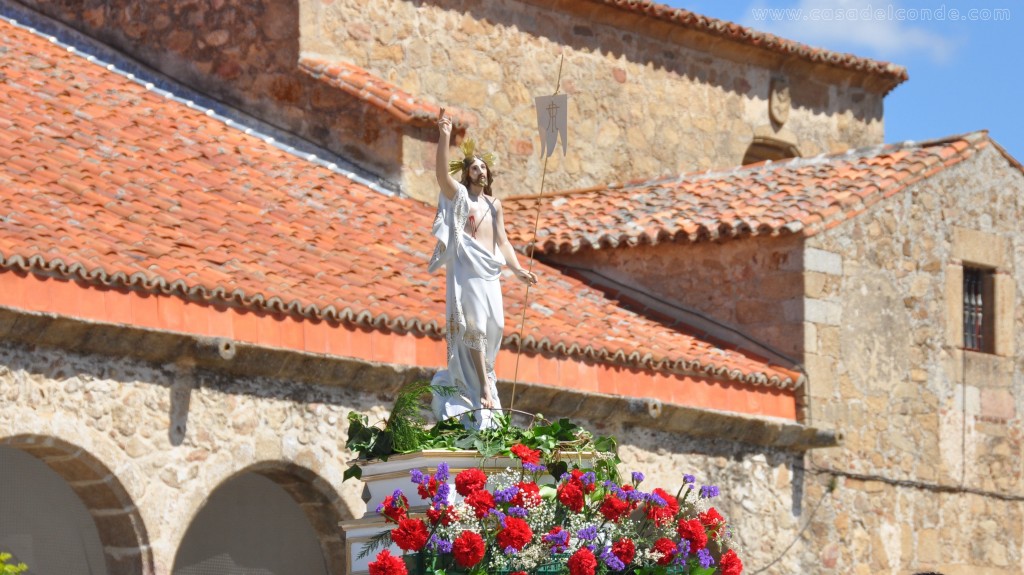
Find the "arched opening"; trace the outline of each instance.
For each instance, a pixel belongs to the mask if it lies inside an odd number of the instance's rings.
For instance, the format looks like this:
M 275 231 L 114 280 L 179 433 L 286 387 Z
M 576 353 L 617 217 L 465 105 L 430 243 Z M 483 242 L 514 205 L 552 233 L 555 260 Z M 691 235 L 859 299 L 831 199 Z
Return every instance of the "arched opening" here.
M 742 165 L 748 165 L 765 161 L 770 160 L 774 162 L 790 158 L 801 157 L 800 151 L 795 144 L 780 139 L 764 136 L 755 136 L 745 153 L 744 157 L 742 161 Z
M 340 518 L 327 498 L 313 486 L 314 474 L 289 465 L 289 469 L 252 469 L 237 475 L 217 487 L 191 521 L 175 556 L 173 575 L 283 575 L 297 573 L 316 575 L 340 575 L 344 573 L 344 549 L 338 525 Z
M 0 535 L 0 548 L 13 554 L 16 560 L 27 563 L 32 574 L 84 573 L 91 575 L 153 574 L 153 564 L 141 518 L 122 485 L 107 467 L 82 449 L 52 438 L 19 436 L 0 440 Z

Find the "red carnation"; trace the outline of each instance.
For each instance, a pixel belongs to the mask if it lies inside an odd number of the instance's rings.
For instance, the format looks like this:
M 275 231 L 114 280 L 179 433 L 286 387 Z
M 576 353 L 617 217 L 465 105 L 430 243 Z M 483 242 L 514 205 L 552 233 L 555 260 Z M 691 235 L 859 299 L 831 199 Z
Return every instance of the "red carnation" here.
M 568 567 L 571 575 L 594 575 L 596 570 L 597 564 L 596 558 L 588 548 L 582 547 L 571 556 L 568 561 Z
M 680 538 L 688 540 L 690 543 L 689 553 L 695 553 L 707 546 L 708 538 L 703 525 L 699 519 L 692 519 L 685 521 L 681 519 L 677 526 L 677 532 Z
M 491 509 L 495 508 L 495 502 L 491 493 L 482 489 L 472 493 L 465 499 L 465 503 L 473 507 L 475 515 L 479 520 L 486 517 Z
M 729 549 L 721 558 L 719 564 L 721 572 L 721 575 L 741 575 L 743 568 L 742 562 L 733 550 Z
M 441 509 L 433 507 L 427 509 L 426 514 L 431 524 L 435 525 L 440 521 L 443 526 L 448 526 L 458 520 L 458 515 L 455 509 L 451 504 L 446 507 Z
M 710 536 L 717 537 L 720 529 L 724 526 L 725 520 L 717 511 L 713 506 L 705 512 L 699 514 L 699 519 L 702 525 L 706 527 Z
M 569 481 L 559 486 L 557 495 L 560 502 L 573 511 L 577 513 L 581 512 L 584 506 L 584 496 L 580 482 L 576 481 Z
M 529 575 L 524 571 L 516 571 L 518 572 L 514 572 L 510 575 Z
M 511 547 L 520 552 L 533 538 L 533 533 L 526 521 L 522 519 L 513 517 L 506 517 L 505 522 L 505 527 L 497 533 L 496 538 L 499 549 L 505 550 Z
M 662 554 L 662 558 L 658 560 L 658 565 L 668 565 L 672 560 L 676 552 L 676 544 L 671 539 L 665 538 L 659 538 L 653 545 L 654 550 Z
M 438 487 L 438 481 L 432 474 L 427 482 L 418 485 L 418 493 L 422 499 L 431 499 L 436 495 Z
M 623 516 L 629 512 L 629 505 L 620 499 L 614 494 L 608 494 L 604 499 L 599 509 L 600 513 L 604 516 L 607 521 L 618 522 Z
M 407 518 L 408 499 L 402 494 L 397 501 L 393 495 L 387 495 L 379 508 L 381 513 L 391 521 L 397 523 L 401 520 Z
M 462 471 L 455 477 L 456 492 L 466 498 L 471 494 L 484 488 L 487 481 L 486 475 L 480 470 L 476 468 L 472 468 Z
M 541 498 L 539 488 L 535 482 L 520 482 L 515 485 L 520 489 L 511 502 L 511 505 L 523 507 L 535 507 L 541 503 Z
M 635 544 L 630 538 L 622 538 L 613 544 L 612 549 L 612 553 L 627 566 L 632 562 L 635 556 Z
M 536 465 L 539 464 L 540 458 L 540 450 L 532 450 L 522 444 L 517 444 L 510 449 L 511 453 L 520 459 L 524 463 L 528 463 Z
M 369 575 L 407 575 L 407 569 L 404 561 L 399 557 L 392 556 L 389 550 L 385 549 L 378 554 L 375 561 L 369 564 Z
M 421 550 L 426 543 L 429 537 L 428 530 L 424 522 L 420 519 L 402 519 L 399 523 L 398 527 L 392 530 L 391 536 L 393 541 L 403 550 L 415 552 Z
M 466 531 L 462 532 L 453 542 L 452 551 L 454 557 L 456 561 L 461 567 L 468 568 L 472 567 L 481 561 L 485 553 L 485 547 L 484 542 L 480 535 L 472 531 Z
M 665 506 L 658 505 L 648 501 L 645 510 L 646 516 L 654 522 L 656 526 L 660 527 L 670 523 L 679 510 L 679 505 L 675 498 L 660 488 L 656 488 L 651 492 L 666 502 Z

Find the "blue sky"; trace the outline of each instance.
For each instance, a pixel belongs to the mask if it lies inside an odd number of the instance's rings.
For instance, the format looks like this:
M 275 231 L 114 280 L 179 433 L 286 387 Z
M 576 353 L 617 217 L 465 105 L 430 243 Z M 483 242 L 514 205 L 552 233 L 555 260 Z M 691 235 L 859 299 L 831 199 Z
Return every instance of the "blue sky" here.
M 907 67 L 910 79 L 893 90 L 885 99 L 886 141 L 923 140 L 988 128 L 992 136 L 1018 160 L 1024 162 L 1024 15 L 1022 0 L 941 0 L 928 2 L 916 0 L 737 0 L 661 0 L 664 4 L 731 21 L 818 47 L 891 62 Z M 922 9 L 931 10 L 931 20 L 926 19 Z

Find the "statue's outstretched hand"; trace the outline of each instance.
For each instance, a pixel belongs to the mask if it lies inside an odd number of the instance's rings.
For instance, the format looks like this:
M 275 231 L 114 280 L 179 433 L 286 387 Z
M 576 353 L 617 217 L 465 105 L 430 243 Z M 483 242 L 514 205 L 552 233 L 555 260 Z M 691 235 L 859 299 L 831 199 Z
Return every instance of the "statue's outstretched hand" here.
M 516 277 L 528 285 L 536 285 L 538 282 L 538 276 L 534 273 L 524 268 L 514 268 L 513 271 Z

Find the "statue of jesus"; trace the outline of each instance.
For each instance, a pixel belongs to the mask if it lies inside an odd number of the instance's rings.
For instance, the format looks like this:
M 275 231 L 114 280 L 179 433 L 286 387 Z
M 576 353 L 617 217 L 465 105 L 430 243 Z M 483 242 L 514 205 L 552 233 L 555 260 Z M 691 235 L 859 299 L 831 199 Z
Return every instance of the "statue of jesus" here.
M 434 414 L 440 419 L 461 416 L 464 427 L 482 429 L 494 426 L 492 410 L 501 409 L 496 387 L 495 360 L 503 335 L 504 319 L 500 277 L 501 266 L 507 264 L 521 281 L 529 285 L 538 283 L 537 276 L 521 266 L 506 233 L 501 202 L 492 195 L 493 174 L 485 156 L 476 155 L 473 146 L 463 146 L 467 156 L 460 162 L 449 163 L 448 156 L 452 125 L 442 109 L 438 119 L 439 139 L 436 156 L 436 176 L 440 189 L 437 214 L 433 224 L 433 234 L 438 241 L 429 265 L 430 272 L 446 267 L 446 335 L 448 368 L 437 373 L 431 385 L 455 387 L 459 392 L 454 395 L 435 392 L 432 403 Z M 461 182 L 451 176 L 461 171 Z

